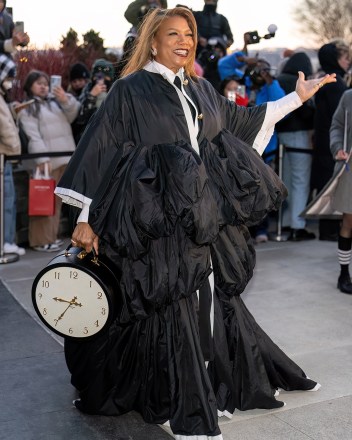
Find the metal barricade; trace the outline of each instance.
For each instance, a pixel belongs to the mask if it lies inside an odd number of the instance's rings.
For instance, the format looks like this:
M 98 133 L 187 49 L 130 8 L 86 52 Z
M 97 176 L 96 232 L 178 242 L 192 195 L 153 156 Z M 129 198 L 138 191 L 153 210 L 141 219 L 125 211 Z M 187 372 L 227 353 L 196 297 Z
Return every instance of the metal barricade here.
M 4 154 L 0 154 L 0 264 L 5 264 L 13 262 L 18 261 L 20 255 L 12 253 L 4 253 L 4 196 L 5 198 L 4 189 L 4 176 L 5 162 L 6 158 Z M 58 152 L 30 154 L 11 156 L 11 160 L 25 160 L 32 159 L 40 157 L 57 157 L 71 155 L 74 153 L 71 151 L 65 151 L 63 152 Z
M 276 233 L 270 234 L 270 240 L 279 242 L 283 242 L 288 240 L 288 235 L 282 233 L 282 220 L 283 210 L 282 205 L 281 203 L 279 210 L 278 208 L 277 221 L 277 228 Z M 284 145 L 280 143 L 279 145 L 278 158 L 278 175 L 281 180 L 283 179 L 283 165 L 284 149 Z

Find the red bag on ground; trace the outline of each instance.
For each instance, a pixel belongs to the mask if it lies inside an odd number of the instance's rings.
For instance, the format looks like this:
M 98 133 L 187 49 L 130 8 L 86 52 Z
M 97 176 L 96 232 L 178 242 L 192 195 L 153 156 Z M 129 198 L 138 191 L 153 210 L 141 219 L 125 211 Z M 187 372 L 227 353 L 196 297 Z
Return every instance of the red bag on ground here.
M 45 176 L 41 175 L 37 166 L 37 168 L 34 177 L 29 179 L 28 211 L 28 216 L 51 216 L 55 214 L 55 197 L 54 190 L 56 186 L 55 180 L 49 177 L 48 171 L 48 167 L 46 165 L 45 170 Z

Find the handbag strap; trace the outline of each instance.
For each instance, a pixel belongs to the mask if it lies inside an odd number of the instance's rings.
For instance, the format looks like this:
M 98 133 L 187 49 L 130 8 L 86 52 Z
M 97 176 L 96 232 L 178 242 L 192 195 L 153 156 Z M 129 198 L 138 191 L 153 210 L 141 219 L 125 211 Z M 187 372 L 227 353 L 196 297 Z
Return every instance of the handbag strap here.
M 49 166 L 48 162 L 45 162 L 44 165 L 44 175 L 42 174 L 40 170 L 40 166 L 38 164 L 36 167 L 34 175 L 34 179 L 38 179 L 38 180 L 42 179 L 46 179 L 46 180 L 50 179 L 49 172 Z

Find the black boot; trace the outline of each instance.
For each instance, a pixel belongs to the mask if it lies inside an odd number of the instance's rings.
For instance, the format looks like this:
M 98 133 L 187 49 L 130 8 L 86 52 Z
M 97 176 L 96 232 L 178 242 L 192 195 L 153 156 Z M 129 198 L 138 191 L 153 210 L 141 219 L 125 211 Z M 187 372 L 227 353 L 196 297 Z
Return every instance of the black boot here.
M 348 294 L 352 294 L 352 284 L 351 279 L 349 274 L 347 275 L 340 275 L 338 279 L 337 288 L 342 292 Z

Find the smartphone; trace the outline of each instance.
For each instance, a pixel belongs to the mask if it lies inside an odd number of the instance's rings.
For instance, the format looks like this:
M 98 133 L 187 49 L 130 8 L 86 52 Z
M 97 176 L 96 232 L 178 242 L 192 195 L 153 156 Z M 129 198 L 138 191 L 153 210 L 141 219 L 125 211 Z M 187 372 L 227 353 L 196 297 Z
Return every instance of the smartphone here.
M 57 87 L 61 87 L 61 81 L 62 77 L 59 75 L 51 75 L 50 78 L 50 92 L 52 93 L 54 88 Z
M 24 22 L 22 21 L 16 21 L 14 26 L 14 30 L 17 32 L 21 32 L 24 33 Z
M 227 97 L 229 101 L 235 102 L 236 98 L 236 92 L 234 91 L 228 91 Z
M 243 98 L 245 98 L 246 94 L 246 92 L 245 85 L 240 85 L 237 87 L 236 94 Z

